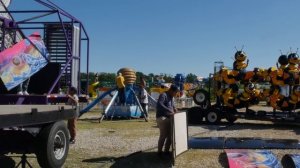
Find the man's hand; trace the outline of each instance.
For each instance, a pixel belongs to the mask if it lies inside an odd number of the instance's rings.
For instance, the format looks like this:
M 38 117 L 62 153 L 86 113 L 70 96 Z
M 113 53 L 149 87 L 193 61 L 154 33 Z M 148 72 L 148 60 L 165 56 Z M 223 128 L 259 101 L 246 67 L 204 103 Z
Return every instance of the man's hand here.
M 171 116 L 172 116 L 176 113 L 174 112 L 168 114 Z

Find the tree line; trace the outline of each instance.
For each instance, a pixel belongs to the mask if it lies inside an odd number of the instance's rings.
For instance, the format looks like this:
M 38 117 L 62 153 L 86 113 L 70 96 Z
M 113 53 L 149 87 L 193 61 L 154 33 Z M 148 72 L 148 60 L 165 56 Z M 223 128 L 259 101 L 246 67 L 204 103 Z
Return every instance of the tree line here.
M 109 85 L 115 84 L 116 73 L 100 72 L 98 73 L 94 72 L 90 72 L 89 75 L 89 83 L 92 83 L 98 81 L 100 82 L 100 86 Z M 159 77 L 163 77 L 163 78 L 166 83 L 170 83 L 174 82 L 174 76 L 170 74 L 162 74 L 164 73 L 159 74 L 149 73 L 150 74 L 145 74 L 141 72 L 136 72 L 136 75 L 137 79 L 136 83 L 138 83 L 140 82 L 140 78 L 143 77 L 145 81 L 149 84 L 157 83 Z M 186 82 L 190 83 L 194 83 L 197 82 L 197 75 L 190 73 L 186 75 Z M 87 78 L 87 74 L 85 73 L 81 73 L 81 79 L 85 82 Z

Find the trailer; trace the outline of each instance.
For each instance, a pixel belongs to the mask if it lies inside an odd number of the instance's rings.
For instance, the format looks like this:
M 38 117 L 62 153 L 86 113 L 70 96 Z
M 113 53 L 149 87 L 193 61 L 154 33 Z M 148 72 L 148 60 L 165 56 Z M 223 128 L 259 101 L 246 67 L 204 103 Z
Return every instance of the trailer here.
M 289 122 L 298 123 L 300 122 L 300 115 L 299 111 L 296 111 L 291 113 L 287 111 L 273 111 L 273 109 L 264 105 L 256 106 L 254 106 L 250 108 L 243 108 L 237 109 L 233 108 L 229 108 L 225 106 L 221 106 L 211 105 L 211 106 L 203 108 L 203 106 L 196 106 L 192 107 L 187 110 L 188 116 L 188 121 L 191 125 L 192 124 L 200 123 L 204 121 L 209 124 L 216 124 L 220 123 L 222 119 L 226 119 L 227 120 L 229 124 L 233 124 L 237 119 L 256 120 L 265 121 L 280 122 L 284 122 L 291 123 Z
M 53 168 L 62 167 L 68 154 L 69 146 L 69 133 L 64 120 L 70 119 L 78 116 L 79 107 L 74 107 L 63 104 L 69 98 L 60 91 L 65 91 L 72 86 L 78 89 L 78 94 L 87 93 L 87 87 L 81 87 L 80 76 L 82 60 L 86 56 L 86 81 L 86 86 L 89 86 L 89 37 L 82 22 L 49 0 L 34 0 L 30 2 L 40 6 L 35 10 L 21 9 L 11 10 L 11 0 L 0 0 L 0 55 L 1 59 L 0 92 L 0 154 L 4 155 L 11 153 L 23 154 L 21 161 L 17 166 L 29 164 L 26 160 L 26 154 L 32 153 L 36 154 L 39 165 L 44 168 L 50 167 Z M 17 87 L 24 83 L 29 83 L 30 77 L 30 83 L 27 90 L 22 90 L 18 91 Z M 87 102 L 87 96 L 80 96 L 80 102 Z M 25 34 L 32 31 L 32 35 Z M 31 64 L 26 61 L 31 59 Z M 11 68 L 16 67 L 17 71 Z
M 79 108 L 68 105 L 1 105 L 0 114 L 0 155 L 3 155 L 11 153 L 22 154 L 22 158 L 17 167 L 21 164 L 23 168 L 27 164 L 31 167 L 29 163 L 26 160 L 26 154 L 35 154 L 38 162 L 41 167 L 50 168 L 62 167 L 67 157 L 69 149 L 69 133 L 64 120 L 76 117 L 78 114 L 75 109 Z
M 242 65 L 246 65 L 241 69 L 233 68 L 232 70 L 224 67 L 223 62 L 215 62 L 214 73 L 210 74 L 208 83 L 206 89 L 202 88 L 195 91 L 193 98 L 194 101 L 198 106 L 190 108 L 188 111 L 188 118 L 191 124 L 192 123 L 202 122 L 204 118 L 207 123 L 212 124 L 216 124 L 225 118 L 230 123 L 234 123 L 239 118 L 250 120 L 277 121 L 298 123 L 300 120 L 300 84 L 298 83 L 299 79 L 299 71 L 288 71 L 287 68 L 283 70 L 279 68 L 275 69 L 274 68 L 264 69 L 254 68 L 254 71 L 244 71 L 248 64 L 240 63 Z M 243 51 L 237 51 L 235 55 L 243 55 L 245 61 L 246 57 Z M 280 79 L 280 76 L 283 72 L 287 80 L 278 81 Z M 264 86 L 265 88 L 256 87 L 257 84 Z M 278 63 L 281 64 L 280 59 L 284 56 L 280 56 Z M 292 57 L 296 53 L 291 53 Z

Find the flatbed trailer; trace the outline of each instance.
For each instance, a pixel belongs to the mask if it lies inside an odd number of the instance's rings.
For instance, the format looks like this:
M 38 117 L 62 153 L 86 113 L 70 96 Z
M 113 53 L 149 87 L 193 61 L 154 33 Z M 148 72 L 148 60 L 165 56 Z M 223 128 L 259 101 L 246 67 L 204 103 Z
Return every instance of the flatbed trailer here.
M 202 122 L 205 118 L 205 121 L 209 124 L 218 124 L 222 119 L 226 119 L 230 124 L 234 123 L 237 119 L 256 120 L 263 121 L 282 122 L 286 122 L 296 124 L 300 124 L 300 112 L 298 111 L 286 112 L 288 111 L 273 111 L 273 109 L 272 108 L 267 106 L 261 105 L 252 106 L 248 108 L 243 108 L 237 109 L 233 108 L 229 108 L 225 106 L 217 106 L 213 105 L 208 107 L 203 108 L 203 106 L 195 106 L 187 110 L 188 112 L 188 118 L 190 121 L 190 123 L 195 123 Z
M 69 148 L 69 133 L 66 125 L 63 120 L 73 118 L 77 116 L 76 108 L 69 105 L 0 105 L 0 155 L 12 153 L 23 154 L 23 155 L 32 153 L 36 154 L 39 165 L 44 168 L 50 167 L 53 168 L 62 167 L 67 157 Z

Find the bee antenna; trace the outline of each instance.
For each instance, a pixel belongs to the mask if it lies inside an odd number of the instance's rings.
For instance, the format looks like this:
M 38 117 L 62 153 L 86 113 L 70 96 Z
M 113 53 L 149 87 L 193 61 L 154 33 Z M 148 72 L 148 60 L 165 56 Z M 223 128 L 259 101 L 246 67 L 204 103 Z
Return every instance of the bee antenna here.
M 244 45 L 242 45 L 241 52 L 244 48 Z
M 281 48 L 279 51 L 280 51 L 281 55 L 283 55 Z
M 238 50 L 236 46 L 235 45 L 234 49 L 235 48 L 237 52 Z

